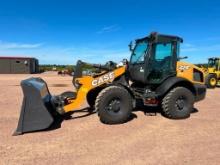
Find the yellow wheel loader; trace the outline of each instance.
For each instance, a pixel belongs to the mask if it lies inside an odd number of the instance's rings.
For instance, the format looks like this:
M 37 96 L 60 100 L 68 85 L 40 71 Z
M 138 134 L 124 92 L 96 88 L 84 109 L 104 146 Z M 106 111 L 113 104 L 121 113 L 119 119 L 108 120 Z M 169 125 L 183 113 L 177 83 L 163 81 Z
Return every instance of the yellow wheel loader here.
M 208 61 L 208 68 L 204 68 L 203 66 L 203 69 L 205 73 L 205 83 L 208 88 L 215 88 L 216 86 L 220 84 L 220 58 L 216 57 L 212 57 L 214 58 L 209 58 Z
M 134 45 L 130 43 L 131 56 L 128 62 L 125 58 L 122 63 L 117 64 L 111 61 L 108 62 L 104 65 L 94 64 L 78 61 L 75 70 L 73 78 L 73 84 L 77 92 L 65 92 L 57 96 L 52 96 L 48 90 L 47 85 L 41 78 L 32 78 L 22 81 L 21 85 L 24 95 L 23 103 L 17 129 L 13 135 L 17 135 L 33 131 L 46 129 L 51 126 L 58 116 L 62 116 L 66 114 L 72 113 L 80 109 L 86 102 L 97 111 L 100 121 L 107 124 L 118 124 L 128 121 L 136 104 L 136 100 L 141 100 L 145 106 L 161 106 L 164 115 L 169 118 L 174 119 L 188 118 L 193 109 L 194 103 L 205 98 L 206 88 L 204 81 L 204 74 L 201 69 L 192 64 L 180 61 L 179 52 L 180 45 L 183 41 L 180 37 L 151 33 L 149 36 L 136 40 Z M 82 75 L 84 65 L 89 65 L 97 69 L 94 73 L 87 75 Z

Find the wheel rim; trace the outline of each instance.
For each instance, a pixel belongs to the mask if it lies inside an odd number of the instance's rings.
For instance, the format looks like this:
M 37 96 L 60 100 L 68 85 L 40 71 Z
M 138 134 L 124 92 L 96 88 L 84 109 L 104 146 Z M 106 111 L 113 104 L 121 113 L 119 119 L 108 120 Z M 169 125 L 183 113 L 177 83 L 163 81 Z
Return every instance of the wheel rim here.
M 105 106 L 105 110 L 110 111 L 108 112 L 118 113 L 121 109 L 121 103 L 120 99 L 116 98 L 115 98 L 111 100 L 110 100 L 106 107 Z
M 213 86 L 215 86 L 217 81 L 216 80 L 215 78 L 211 78 L 210 80 L 210 84 Z
M 176 100 L 175 107 L 178 109 L 176 110 L 182 111 L 186 105 L 186 101 L 184 97 L 182 96 L 180 97 Z

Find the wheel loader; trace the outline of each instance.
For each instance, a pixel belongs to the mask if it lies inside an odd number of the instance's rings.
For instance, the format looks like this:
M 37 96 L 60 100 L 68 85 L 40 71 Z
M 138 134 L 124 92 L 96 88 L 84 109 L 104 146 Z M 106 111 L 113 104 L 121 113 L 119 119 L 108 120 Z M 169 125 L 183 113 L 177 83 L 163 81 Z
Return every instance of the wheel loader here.
M 216 57 L 213 57 L 208 59 L 208 66 L 207 68 L 203 67 L 202 69 L 204 70 L 205 74 L 205 83 L 208 88 L 214 88 L 218 85 L 220 84 L 220 58 Z
M 118 64 L 112 61 L 110 61 L 103 65 L 99 64 L 92 64 L 81 61 L 77 61 L 72 83 L 77 91 L 68 91 L 56 96 L 51 95 L 45 82 L 40 78 L 30 78 L 22 81 L 21 85 L 24 95 L 22 107 L 17 129 L 13 135 L 17 135 L 38 130 L 44 130 L 51 126 L 55 121 L 57 116 L 63 116 L 67 114 L 71 114 L 80 109 L 86 102 L 97 112 L 101 122 L 107 124 L 120 124 L 128 121 L 136 104 L 137 99 L 147 106 L 160 106 L 165 117 L 173 119 L 180 119 L 189 117 L 193 109 L 194 103 L 205 98 L 206 92 L 206 88 L 204 80 L 204 72 L 198 67 L 189 63 L 180 61 L 181 57 L 179 55 L 180 45 L 184 40 L 177 36 L 173 36 L 156 33 L 152 33 L 146 37 L 136 40 L 135 45 L 130 44 L 131 57 L 129 61 L 125 59 Z M 93 74 L 83 75 L 83 69 L 86 65 L 94 68 Z

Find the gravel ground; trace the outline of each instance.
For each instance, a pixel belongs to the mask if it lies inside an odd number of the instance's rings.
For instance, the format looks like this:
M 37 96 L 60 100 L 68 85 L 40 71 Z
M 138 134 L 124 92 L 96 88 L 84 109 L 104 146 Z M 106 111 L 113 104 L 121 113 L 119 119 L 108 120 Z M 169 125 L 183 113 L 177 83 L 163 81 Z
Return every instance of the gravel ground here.
M 195 108 L 199 111 L 192 114 L 190 118 L 183 120 L 171 120 L 164 117 L 159 113 L 155 116 L 149 116 L 144 113 L 145 109 L 141 108 L 134 112 L 134 119 L 124 124 L 118 125 L 105 125 L 100 123 L 96 114 L 90 115 L 86 117 L 79 117 L 82 115 L 86 115 L 86 112 L 73 114 L 73 118 L 62 122 L 61 128 L 48 131 L 30 133 L 19 136 L 11 136 L 17 125 L 22 99 L 22 92 L 19 84 L 21 80 L 33 75 L 0 75 L 0 165 L 37 164 L 39 165 L 44 164 L 97 164 L 157 164 L 199 164 L 216 165 L 220 164 L 220 87 L 213 90 L 208 90 L 206 99 L 196 104 Z M 48 74 L 34 75 L 36 77 L 40 76 L 46 81 L 52 94 L 58 94 L 64 91 L 73 89 L 70 76 L 58 76 L 54 73 L 46 73 Z

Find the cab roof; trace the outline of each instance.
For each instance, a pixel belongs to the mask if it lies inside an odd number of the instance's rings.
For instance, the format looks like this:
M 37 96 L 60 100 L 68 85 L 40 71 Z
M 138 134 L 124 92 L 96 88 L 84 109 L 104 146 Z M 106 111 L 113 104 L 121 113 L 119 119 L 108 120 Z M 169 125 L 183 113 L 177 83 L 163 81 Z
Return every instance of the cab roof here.
M 154 42 L 158 43 L 156 42 L 161 42 L 163 43 L 175 41 L 180 42 L 182 43 L 183 41 L 183 39 L 177 36 L 170 35 L 160 34 L 156 32 L 151 32 L 149 36 L 142 38 L 136 40 L 136 42 L 144 40 L 146 40 Z

